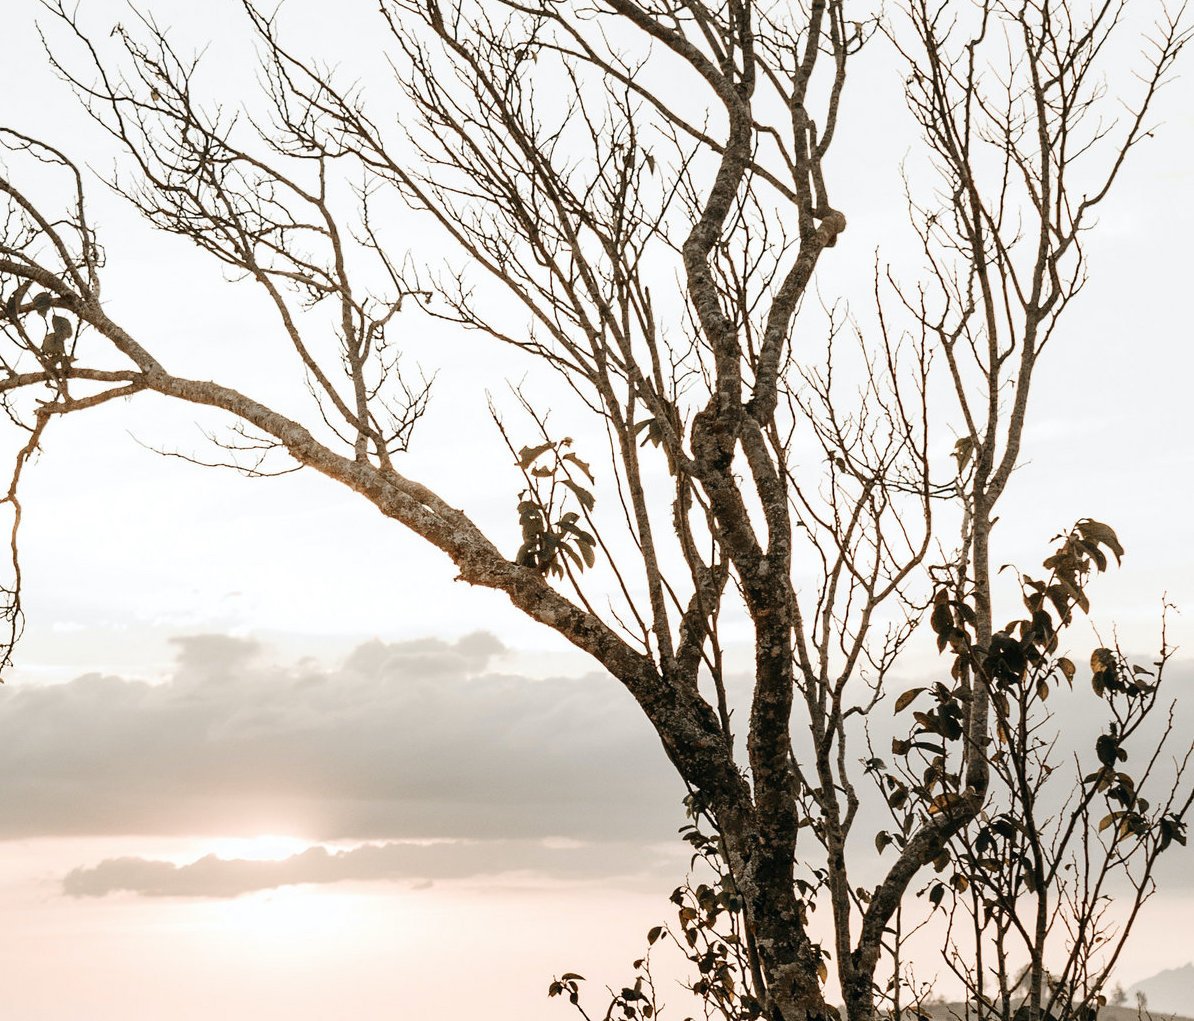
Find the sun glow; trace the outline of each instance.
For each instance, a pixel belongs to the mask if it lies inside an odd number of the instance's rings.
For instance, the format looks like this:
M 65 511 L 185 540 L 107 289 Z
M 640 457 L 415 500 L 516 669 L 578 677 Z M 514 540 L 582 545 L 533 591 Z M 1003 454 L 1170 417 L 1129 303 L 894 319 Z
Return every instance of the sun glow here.
M 208 852 L 226 860 L 279 861 L 301 853 L 314 845 L 310 841 L 296 836 L 280 834 L 264 834 L 252 837 L 233 837 L 219 838 L 205 842 Z

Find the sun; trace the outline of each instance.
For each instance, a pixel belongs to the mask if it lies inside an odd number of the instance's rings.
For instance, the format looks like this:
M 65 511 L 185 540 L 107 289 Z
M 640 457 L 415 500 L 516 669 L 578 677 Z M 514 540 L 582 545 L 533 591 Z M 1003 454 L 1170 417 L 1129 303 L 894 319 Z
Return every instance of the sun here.
M 206 841 L 209 852 L 225 860 L 279 861 L 301 853 L 312 846 L 312 842 L 304 838 L 282 834 L 262 834 L 251 837 L 227 837 Z

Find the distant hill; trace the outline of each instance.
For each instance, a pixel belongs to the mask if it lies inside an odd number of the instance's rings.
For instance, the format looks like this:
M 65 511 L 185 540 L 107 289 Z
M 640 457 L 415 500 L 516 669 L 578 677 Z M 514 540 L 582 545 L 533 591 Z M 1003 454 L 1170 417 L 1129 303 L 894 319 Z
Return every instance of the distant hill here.
M 1154 1014 L 1158 1011 L 1183 1011 L 1188 1014 L 1194 1013 L 1194 963 L 1189 963 L 1182 967 L 1165 970 L 1132 986 L 1128 991 L 1129 1003 L 1134 1003 L 1137 992 L 1145 993 L 1149 1012 Z
M 1148 1010 L 1142 1013 L 1135 1007 L 1103 1007 L 1099 1013 L 1099 1021 L 1190 1021 L 1190 1019 L 1175 1013 L 1168 1012 L 1167 1008 L 1154 1009 L 1151 994 L 1144 991 L 1149 1000 Z M 934 1021 L 956 1021 L 967 1017 L 961 1004 L 947 1004 L 930 1007 Z M 1187 999 L 1185 1009 L 1189 1011 L 1194 1008 L 1194 1001 Z M 1188 965 L 1186 969 L 1176 969 L 1176 971 L 1185 971 L 1188 976 L 1194 974 Z M 1129 1002 L 1134 1002 L 1134 991 L 1129 994 Z M 1164 972 L 1154 978 L 1158 978 L 1169 973 Z M 1152 978 L 1144 981 L 1151 982 Z

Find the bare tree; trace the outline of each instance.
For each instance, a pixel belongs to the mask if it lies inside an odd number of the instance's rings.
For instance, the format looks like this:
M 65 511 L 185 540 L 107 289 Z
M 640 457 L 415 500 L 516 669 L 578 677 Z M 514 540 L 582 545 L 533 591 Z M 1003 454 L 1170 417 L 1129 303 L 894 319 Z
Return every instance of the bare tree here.
M 305 423 L 223 383 L 175 376 L 159 344 L 124 330 L 101 301 L 102 249 L 87 217 L 83 173 L 61 148 L 6 128 L 0 270 L 5 410 L 27 436 L 11 476 L 14 576 L 4 608 L 16 639 L 21 619 L 17 549 L 20 475 L 54 419 L 144 391 L 218 409 L 234 419 L 233 463 L 266 474 L 276 453 L 341 483 L 450 556 L 464 581 L 505 592 L 516 607 L 592 656 L 632 693 L 686 784 L 724 871 L 720 909 L 740 913 L 734 957 L 752 992 L 746 1016 L 805 1021 L 837 1016 L 821 987 L 831 957 L 851 1021 L 872 1021 L 884 1000 L 875 977 L 914 879 L 975 831 L 1001 763 L 991 733 L 1013 717 L 1005 690 L 1068 670 L 1035 614 L 1086 608 L 1082 580 L 1119 545 L 1108 526 L 1086 520 L 1068 538 L 1081 562 L 1042 583 L 1028 628 L 995 626 L 990 547 L 996 507 L 1020 458 L 1034 369 L 1084 276 L 1081 237 L 1130 153 L 1148 133 L 1148 111 L 1186 39 L 1180 18 L 1164 17 L 1150 41 L 1120 124 L 1102 120 L 1100 62 L 1126 8 L 1122 3 L 914 3 L 892 23 L 849 19 L 843 0 L 771 6 L 740 0 L 605 0 L 593 5 L 542 0 L 383 0 L 380 13 L 402 128 L 366 106 L 363 90 L 288 47 L 274 18 L 245 2 L 244 15 L 259 44 L 266 109 L 234 117 L 194 93 L 195 68 L 149 15 L 99 41 L 61 4 L 51 60 L 126 156 L 113 185 L 157 228 L 183 236 L 261 288 L 308 384 L 312 417 Z M 430 392 L 401 369 L 399 327 L 413 307 L 541 359 L 557 371 L 608 438 L 611 488 L 595 489 L 594 456 L 555 432 L 533 396 L 521 395 L 528 435 L 500 422 L 521 478 L 518 549 L 507 549 L 401 466 Z M 837 305 L 809 309 L 814 271 L 846 229 L 828 171 L 850 62 L 877 34 L 889 38 L 907 60 L 907 93 L 940 180 L 935 201 L 910 193 L 928 276 L 877 281 L 875 324 L 864 329 Z M 846 848 L 859 819 L 860 727 L 882 698 L 885 677 L 924 615 L 954 657 L 953 683 L 923 724 L 942 744 L 935 775 L 903 814 L 894 863 L 873 890 L 854 884 Z M 737 612 L 750 621 L 755 652 L 749 715 L 737 744 L 718 621 Z M 414 265 L 385 230 L 396 202 L 430 220 L 465 261 L 455 270 Z M 824 948 L 808 934 L 808 912 L 820 896 L 831 906 L 834 943 Z M 929 421 L 959 436 L 952 457 L 933 459 Z M 54 173 L 64 187 L 57 207 L 29 187 Z M 933 399 L 940 365 L 949 402 Z

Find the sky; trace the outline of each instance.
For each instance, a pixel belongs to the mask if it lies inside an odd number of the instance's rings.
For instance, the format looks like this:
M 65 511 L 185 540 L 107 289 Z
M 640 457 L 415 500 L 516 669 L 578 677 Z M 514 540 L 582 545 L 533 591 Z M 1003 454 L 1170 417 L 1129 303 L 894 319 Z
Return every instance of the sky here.
M 628 695 L 560 640 L 518 616 L 503 598 L 456 583 L 449 563 L 350 494 L 305 474 L 255 481 L 161 456 L 149 447 L 203 452 L 205 419 L 160 401 L 140 399 L 60 423 L 25 482 L 23 537 L 28 628 L 0 695 L 0 909 L 12 934 L 0 959 L 1 1018 L 341 1018 L 347 989 L 354 1017 L 560 1018 L 568 1012 L 544 996 L 550 976 L 569 969 L 620 985 L 648 927 L 668 917 L 666 895 L 684 873 L 679 784 Z M 1189 74 L 1170 87 L 1158 109 L 1162 128 L 1129 170 L 1090 240 L 1092 281 L 1043 367 L 1024 458 L 1004 507 L 995 556 L 1005 562 L 1037 562 L 1053 534 L 1083 515 L 1113 523 L 1128 551 L 1123 567 L 1097 582 L 1096 623 L 1135 652 L 1154 650 L 1162 595 L 1187 611 L 1170 622 L 1174 644 L 1191 648 L 1194 599 L 1194 526 L 1191 519 L 1194 346 L 1186 304 L 1194 179 L 1194 91 Z M 104 291 L 116 318 L 169 354 L 171 368 L 200 375 L 232 370 L 267 396 L 294 384 L 271 369 L 268 312 L 182 241 L 155 235 L 97 182 L 90 191 L 109 255 Z M 477 340 L 423 324 L 411 339 L 412 357 L 442 374 L 408 465 L 487 526 L 510 528 L 516 482 L 486 409 L 485 393 L 534 370 Z M 898 163 L 913 145 L 889 59 L 859 60 L 837 167 L 850 228 L 825 269 L 827 291 L 907 242 Z M 47 137 L 105 171 L 113 154 L 50 71 L 34 27 L 45 15 L 33 0 L 8 0 L 0 78 L 0 120 Z M 231 94 L 253 86 L 236 4 L 153 0 L 143 5 L 190 47 L 217 40 L 205 58 Z M 1176 862 L 1168 890 L 1155 900 L 1121 968 L 1124 984 L 1194 958 L 1194 937 L 1180 937 L 1194 894 Z M 283 14 L 297 44 L 346 59 L 369 24 L 371 4 L 346 4 L 335 22 L 322 5 L 291 0 Z M 82 16 L 103 38 L 128 8 L 111 0 L 88 0 Z M 1176 685 L 1194 683 L 1188 657 L 1179 656 Z

